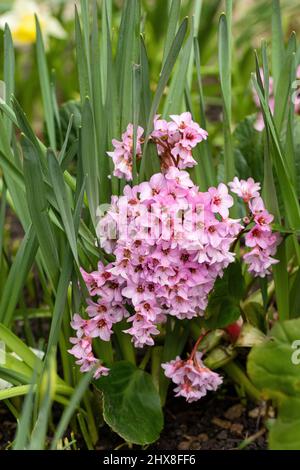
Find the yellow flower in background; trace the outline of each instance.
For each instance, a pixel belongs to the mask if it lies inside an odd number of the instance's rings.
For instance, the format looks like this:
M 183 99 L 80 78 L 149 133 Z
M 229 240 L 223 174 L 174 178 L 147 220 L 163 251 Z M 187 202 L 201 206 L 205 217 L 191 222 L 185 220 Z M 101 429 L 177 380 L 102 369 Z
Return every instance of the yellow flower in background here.
M 28 45 L 34 43 L 36 38 L 35 19 L 35 14 L 38 16 L 42 32 L 45 40 L 47 40 L 48 36 L 52 36 L 61 39 L 65 38 L 66 34 L 65 31 L 59 22 L 51 13 L 49 6 L 49 2 L 40 2 L 29 0 L 15 0 L 10 11 L 1 15 L 0 18 L 0 28 L 4 29 L 6 22 L 10 28 L 15 45 L 20 46 Z

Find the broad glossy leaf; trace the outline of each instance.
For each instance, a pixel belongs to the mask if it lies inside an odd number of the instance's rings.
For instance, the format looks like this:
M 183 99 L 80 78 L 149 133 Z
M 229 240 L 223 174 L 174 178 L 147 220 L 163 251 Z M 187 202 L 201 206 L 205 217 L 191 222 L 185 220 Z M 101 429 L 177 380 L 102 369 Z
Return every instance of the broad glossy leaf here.
M 295 343 L 300 340 L 300 319 L 278 322 L 270 332 L 270 337 L 262 344 L 253 348 L 248 357 L 248 374 L 253 382 L 262 392 L 264 399 L 273 399 L 278 407 L 278 416 L 276 420 L 270 428 L 269 443 L 271 449 L 289 449 L 300 450 L 300 361 L 299 343 Z
M 97 386 L 103 391 L 103 406 L 104 418 L 111 428 L 128 442 L 143 445 L 151 443 L 157 440 L 162 429 L 163 423 L 163 417 L 159 395 L 153 384 L 151 376 L 147 373 L 128 362 L 124 361 L 120 361 L 113 365 L 108 376 L 100 378 L 97 382 Z

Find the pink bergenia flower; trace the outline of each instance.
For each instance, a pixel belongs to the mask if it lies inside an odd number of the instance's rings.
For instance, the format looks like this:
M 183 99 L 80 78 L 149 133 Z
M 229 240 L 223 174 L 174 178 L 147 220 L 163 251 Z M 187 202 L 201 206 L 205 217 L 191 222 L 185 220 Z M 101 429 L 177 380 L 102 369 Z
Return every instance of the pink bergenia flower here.
M 186 112 L 179 115 L 171 115 L 172 122 L 168 122 L 157 117 L 154 121 L 154 129 L 151 135 L 151 139 L 156 143 L 158 154 L 160 157 L 162 169 L 165 171 L 171 167 L 176 167 L 179 169 L 183 169 L 195 166 L 196 162 L 192 155 L 192 149 L 203 140 L 207 139 L 208 133 L 204 130 L 195 122 L 192 119 L 191 113 Z
M 128 181 L 132 180 L 132 169 L 133 161 L 132 163 L 133 151 L 133 124 L 128 124 L 126 131 L 122 135 L 122 140 L 120 141 L 113 139 L 112 143 L 115 150 L 111 152 L 107 152 L 107 155 L 112 158 L 114 165 L 114 176 L 120 178 L 124 178 Z M 141 155 L 142 151 L 141 149 L 142 137 L 144 130 L 142 127 L 138 126 L 137 130 L 136 155 L 138 159 Z
M 229 218 L 229 209 L 233 203 L 233 198 L 229 195 L 227 186 L 221 182 L 217 188 L 211 188 L 206 192 L 200 192 L 187 172 L 180 170 L 192 156 L 192 148 L 197 138 L 192 132 L 190 138 L 185 132 L 190 128 L 200 133 L 189 112 L 179 116 L 172 116 L 172 122 L 156 119 L 152 138 L 163 162 L 163 172 L 153 175 L 149 181 L 132 187 L 126 185 L 120 197 L 112 196 L 110 207 L 99 223 L 97 231 L 101 247 L 107 252 L 114 254 L 114 261 L 106 265 L 99 261 L 97 270 L 90 273 L 81 270 L 90 297 L 87 301 L 87 320 L 75 314 L 71 324 L 76 333 L 76 338 L 71 338 L 72 347 L 70 353 L 74 355 L 82 372 L 97 367 L 96 375 L 107 374 L 105 366 L 95 358 L 92 347 L 94 338 L 109 342 L 113 333 L 113 326 L 126 318 L 129 325 L 125 332 L 130 335 L 135 347 L 152 346 L 156 336 L 160 334 L 161 325 L 169 318 L 190 319 L 203 316 L 208 302 L 208 297 L 214 286 L 216 280 L 235 259 L 234 243 L 246 230 L 245 242 L 250 251 L 243 256 L 251 273 L 262 277 L 268 274 L 271 266 L 278 261 L 273 258 L 280 238 L 272 232 L 271 223 L 274 217 L 266 211 L 259 193 L 260 185 L 250 178 L 246 181 L 236 179 L 228 186 L 245 201 L 248 213 L 242 220 Z M 189 361 L 185 361 L 178 372 L 183 381 L 178 383 L 178 394 L 185 395 L 189 401 L 204 394 L 218 382 L 215 374 L 204 367 L 198 355 L 192 355 Z M 132 146 L 132 130 L 129 126 L 123 137 L 122 149 Z M 172 154 L 173 150 L 178 148 L 186 154 Z
M 244 202 L 248 203 L 251 199 L 259 197 L 260 185 L 260 183 L 258 183 L 254 182 L 253 178 L 249 178 L 246 180 L 240 180 L 236 177 L 234 177 L 233 181 L 228 184 L 232 192 L 236 194 L 244 200 Z
M 185 398 L 190 403 L 198 400 L 207 394 L 207 391 L 216 391 L 218 387 L 222 384 L 222 378 L 216 373 L 205 367 L 201 359 L 202 357 L 202 353 L 196 352 L 193 358 L 184 361 L 179 357 L 167 363 L 162 364 L 166 377 L 171 378 L 172 380 L 177 386 L 174 391 L 175 391 L 176 397 L 181 396 Z
M 271 224 L 274 218 L 265 208 L 263 201 L 259 194 L 260 186 L 251 177 L 247 181 L 234 178 L 233 182 L 229 184 L 231 190 L 240 196 L 248 206 L 249 214 L 243 220 L 248 225 L 253 222 L 255 223 L 245 235 L 245 245 L 252 249 L 243 256 L 244 261 L 249 265 L 249 272 L 257 276 L 264 277 L 270 273 L 270 267 L 279 261 L 273 258 L 277 247 L 280 242 L 280 236 L 272 232 Z
M 226 185 L 222 183 L 220 183 L 217 188 L 210 187 L 208 191 L 211 197 L 211 208 L 213 213 L 219 213 L 225 220 L 229 215 L 229 208 L 233 206 L 233 198 L 228 193 L 228 189 Z
M 263 250 L 258 247 L 256 247 L 249 252 L 245 254 L 243 258 L 246 263 L 249 264 L 249 269 L 248 267 L 249 272 L 256 276 L 264 277 L 268 274 L 270 274 L 269 269 L 272 265 L 278 263 L 278 260 L 274 259 L 268 252 Z
M 213 287 L 215 280 L 234 259 L 234 254 L 230 252 L 230 248 L 237 235 L 243 228 L 239 220 L 227 219 L 228 209 L 233 203 L 226 186 L 221 184 L 217 189 L 211 188 L 210 192 L 201 193 L 191 180 L 188 173 L 172 166 L 165 173 L 153 175 L 149 181 L 124 191 L 126 198 L 134 204 L 127 204 L 126 212 L 127 224 L 117 226 L 118 237 L 114 251 L 116 260 L 108 270 L 116 278 L 105 283 L 106 294 L 100 287 L 101 303 L 112 301 L 109 289 L 110 282 L 122 282 L 122 289 L 117 291 L 126 303 L 133 306 L 135 313 L 127 320 L 133 326 L 125 331 L 131 335 L 135 346 L 140 347 L 144 344 L 154 344 L 151 336 L 160 333 L 156 326 L 165 320 L 168 314 L 181 319 L 188 319 L 204 314 L 208 299 L 208 295 Z M 106 214 L 107 219 L 123 212 L 125 195 L 113 200 L 114 208 Z M 113 241 L 100 239 L 102 246 L 112 245 Z M 218 219 L 220 212 L 224 217 L 223 221 Z
M 249 203 L 249 208 L 252 214 L 259 214 L 263 211 L 265 210 L 264 202 L 263 201 L 261 197 L 254 197 L 254 198 L 249 200 L 248 205 Z

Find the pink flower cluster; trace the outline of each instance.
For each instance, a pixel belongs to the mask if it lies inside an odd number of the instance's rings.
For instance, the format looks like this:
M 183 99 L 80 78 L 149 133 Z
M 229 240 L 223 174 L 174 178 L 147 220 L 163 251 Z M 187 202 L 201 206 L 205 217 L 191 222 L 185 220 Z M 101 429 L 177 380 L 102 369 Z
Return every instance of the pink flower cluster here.
M 114 170 L 113 174 L 117 177 L 126 179 L 128 181 L 132 179 L 132 169 L 133 163 L 132 159 L 133 155 L 133 124 L 128 124 L 126 131 L 122 135 L 122 140 L 120 141 L 113 139 L 112 142 L 115 151 L 106 153 L 112 158 L 114 165 Z M 143 143 L 142 136 L 145 130 L 141 127 L 139 125 L 137 129 L 137 133 L 136 152 L 136 157 L 140 159 L 142 152 L 141 147 L 142 141 Z
M 247 204 L 249 212 L 248 218 L 250 222 L 255 222 L 250 231 L 245 234 L 245 245 L 252 249 L 242 257 L 249 266 L 248 270 L 256 276 L 265 277 L 269 272 L 269 268 L 279 261 L 273 258 L 280 240 L 279 234 L 272 232 L 271 224 L 274 218 L 265 208 L 263 201 L 260 196 L 260 183 L 255 183 L 252 178 L 246 180 L 239 180 L 236 176 L 232 183 L 228 183 L 232 192 L 236 193 Z
M 158 154 L 160 158 L 163 170 L 167 169 L 172 166 L 175 166 L 180 169 L 183 169 L 195 166 L 196 162 L 192 155 L 192 149 L 203 140 L 207 139 L 208 133 L 195 122 L 192 119 L 191 113 L 187 112 L 178 115 L 170 115 L 172 121 L 168 122 L 166 120 L 160 119 L 158 115 L 154 121 L 154 129 L 151 135 L 151 139 L 156 143 Z
M 192 150 L 198 143 L 207 138 L 208 133 L 192 120 L 192 116 L 188 111 L 179 115 L 173 115 L 169 117 L 173 120 L 169 122 L 161 119 L 157 115 L 154 121 L 154 130 L 149 137 L 156 143 L 158 154 L 160 158 L 162 170 L 167 170 L 170 166 L 175 166 L 181 169 L 192 167 L 197 164 L 192 155 Z M 115 139 L 112 142 L 114 147 L 114 151 L 106 153 L 113 159 L 114 167 L 114 175 L 119 178 L 125 178 L 127 181 L 132 180 L 133 152 L 133 125 L 129 124 L 125 133 L 123 133 L 121 142 Z M 142 150 L 141 146 L 143 142 L 142 137 L 144 129 L 139 126 L 137 132 L 136 155 L 137 159 L 141 158 Z
M 186 361 L 184 361 L 179 357 L 167 363 L 162 364 L 166 377 L 171 378 L 173 382 L 177 385 L 174 391 L 175 391 L 176 397 L 181 396 L 185 398 L 190 403 L 198 400 L 207 394 L 207 391 L 216 391 L 218 387 L 222 384 L 222 378 L 216 373 L 205 367 L 201 359 L 203 353 L 197 352 Z
M 73 345 L 69 352 L 74 355 L 82 373 L 95 367 L 95 377 L 108 374 L 108 370 L 93 354 L 93 340 L 110 341 L 114 324 L 126 319 L 130 326 L 124 331 L 130 335 L 135 347 L 152 346 L 156 335 L 160 334 L 160 327 L 170 315 L 180 320 L 203 316 L 208 302 L 208 297 L 217 279 L 235 258 L 233 245 L 246 232 L 245 243 L 251 250 L 243 256 L 252 273 L 262 277 L 268 274 L 270 266 L 277 262 L 273 257 L 280 238 L 271 229 L 272 216 L 266 211 L 259 193 L 261 186 L 250 178 L 246 181 L 235 178 L 229 185 L 231 191 L 243 199 L 247 208 L 247 216 L 243 220 L 230 218 L 229 211 L 235 201 L 229 193 L 228 186 L 222 183 L 203 192 L 192 182 L 188 173 L 181 169 L 195 165 L 191 150 L 202 140 L 207 138 L 207 133 L 193 121 L 189 112 L 178 116 L 171 116 L 171 123 L 156 117 L 151 138 L 156 144 L 161 161 L 162 172 L 152 176 L 150 181 L 131 187 L 127 185 L 120 197 L 113 196 L 108 211 L 99 221 L 97 232 L 101 246 L 108 253 L 114 255 L 114 261 L 106 265 L 99 261 L 97 270 L 90 273 L 81 271 L 89 293 L 86 319 L 75 313 L 71 324 L 76 333 L 76 337 L 69 339 Z M 163 366 L 166 374 L 178 385 L 176 392 L 191 401 L 205 395 L 207 390 L 215 390 L 221 382 L 220 377 L 203 366 L 200 353 L 193 353 L 188 361 L 182 361 L 178 358 Z M 109 153 L 115 164 L 115 175 L 130 180 L 132 176 L 133 125 L 129 124 L 121 142 L 113 140 L 114 152 Z M 143 129 L 138 126 L 136 154 L 141 155 Z
M 116 259 L 108 270 L 118 281 L 124 301 L 134 308 L 134 314 L 129 317 L 132 326 L 125 332 L 131 334 L 136 347 L 154 344 L 153 336 L 160 334 L 157 325 L 165 321 L 167 314 L 180 319 L 189 319 L 204 314 L 209 294 L 213 287 L 216 279 L 234 259 L 234 255 L 230 250 L 232 244 L 243 227 L 240 222 L 229 218 L 229 209 L 233 204 L 233 199 L 228 193 L 228 188 L 222 183 L 216 188 L 210 188 L 208 192 L 202 193 L 192 182 L 187 172 L 172 167 L 164 174 L 155 174 L 150 180 L 132 188 L 125 187 L 123 196 L 113 199 L 111 208 L 99 223 L 99 236 L 102 247 L 108 252 L 114 254 Z
M 77 336 L 70 338 L 70 342 L 74 345 L 68 352 L 73 355 L 77 359 L 76 364 L 80 365 L 80 372 L 87 372 L 95 366 L 95 370 L 94 377 L 96 379 L 109 373 L 109 369 L 108 369 L 102 364 L 100 360 L 95 357 L 92 348 L 92 337 L 86 336 L 83 330 L 79 329 L 77 331 Z M 71 325 L 75 328 L 75 324 L 76 320 L 74 320 Z M 83 319 L 80 320 L 84 321 Z
M 77 360 L 76 362 L 80 367 L 81 372 L 85 372 L 94 367 L 96 367 L 94 377 L 97 378 L 103 375 L 107 375 L 109 370 L 97 359 L 96 359 L 92 350 L 92 339 L 99 338 L 104 341 L 109 341 L 113 332 L 112 330 L 113 324 L 121 321 L 128 313 L 123 304 L 123 298 L 118 280 L 110 271 L 112 265 L 105 266 L 99 261 L 97 271 L 87 273 L 81 269 L 82 275 L 88 289 L 89 295 L 94 298 L 97 297 L 96 301 L 91 300 L 91 298 L 87 299 L 88 306 L 86 310 L 89 318 L 84 320 L 80 315 L 75 314 L 71 323 L 72 328 L 76 331 L 76 337 L 70 338 L 70 342 L 74 345 L 69 351 Z

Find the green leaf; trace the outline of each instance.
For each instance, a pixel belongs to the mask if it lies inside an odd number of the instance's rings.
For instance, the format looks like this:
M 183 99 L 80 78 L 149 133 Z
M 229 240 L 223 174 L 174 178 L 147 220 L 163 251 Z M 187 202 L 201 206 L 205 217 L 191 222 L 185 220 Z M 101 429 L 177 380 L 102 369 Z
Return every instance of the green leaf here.
M 299 287 L 300 283 L 300 270 L 298 266 L 298 270 L 292 283 L 289 296 L 290 300 L 290 316 L 291 318 L 295 318 L 300 317 L 300 291 Z
M 205 323 L 208 329 L 223 328 L 237 320 L 240 315 L 240 308 L 239 303 L 244 294 L 245 286 L 240 263 L 236 261 L 235 263 L 231 263 L 224 273 L 222 278 L 218 278 L 216 282 L 212 293 L 209 298 L 208 306 L 206 312 L 207 318 Z
M 43 171 L 46 173 L 45 151 L 45 147 L 43 143 L 38 139 L 29 123 L 27 117 L 16 98 L 13 95 L 12 100 L 13 106 L 17 120 L 17 124 L 20 129 L 35 148 L 37 153 L 39 156 Z
M 66 133 L 62 147 L 59 153 L 58 158 L 60 165 L 62 164 L 66 157 L 66 153 L 69 142 L 70 134 L 72 130 L 73 124 L 74 116 L 75 115 L 71 114 L 69 120 Z
M 274 122 L 279 133 L 280 133 L 282 128 L 283 124 L 287 117 L 287 113 L 289 110 L 289 98 L 291 89 L 291 85 L 292 75 L 291 77 L 292 66 L 294 59 L 294 52 L 292 51 L 286 54 L 286 57 L 282 57 L 283 62 L 282 67 L 280 74 L 278 78 L 278 85 L 276 89 L 275 99 Z
M 0 272 L 1 270 L 2 258 L 2 254 L 4 235 L 4 228 L 6 211 L 7 193 L 7 189 L 5 184 L 3 184 L 2 192 L 1 192 L 0 213 Z
M 37 418 L 32 431 L 28 448 L 30 450 L 44 450 L 47 440 L 47 433 L 49 421 L 49 416 L 55 389 L 56 367 L 55 354 L 55 350 L 53 349 L 49 358 L 45 372 L 40 379 L 39 390 L 37 398 L 40 405 Z
M 58 284 L 56 297 L 55 301 L 50 330 L 48 342 L 47 353 L 49 353 L 54 345 L 56 345 L 58 341 L 62 323 L 62 318 L 65 310 L 67 298 L 67 294 L 73 267 L 72 259 L 72 255 L 70 249 L 66 248 L 62 264 L 61 272 Z
M 247 321 L 248 322 L 255 327 L 262 331 L 266 331 L 265 313 L 263 308 L 262 305 L 256 302 L 247 302 L 243 307 L 243 311 L 246 317 Z
M 300 208 L 296 192 L 291 182 L 291 180 L 284 158 L 280 142 L 269 107 L 266 103 L 265 99 L 261 90 L 255 77 L 253 75 L 253 83 L 259 97 L 261 105 L 269 127 L 270 135 L 273 146 L 272 156 L 274 164 L 279 181 L 281 191 L 286 211 L 287 218 L 290 226 L 299 226 L 300 222 Z
M 183 47 L 180 54 L 180 59 L 177 65 L 176 72 L 174 73 L 165 103 L 163 111 L 163 116 L 166 117 L 170 114 L 177 114 L 181 112 L 183 103 L 184 92 L 186 85 L 187 72 L 188 70 L 193 45 L 194 27 L 193 20 L 191 23 L 190 32 L 186 42 Z
M 31 427 L 33 411 L 34 399 L 34 387 L 35 373 L 33 379 L 28 392 L 25 399 L 23 407 L 20 421 L 19 421 L 15 440 L 13 448 L 16 450 L 25 450 L 27 441 Z M 16 389 L 22 387 L 13 387 Z
M 39 75 L 41 89 L 47 129 L 49 140 L 51 146 L 55 151 L 56 147 L 55 118 L 55 115 L 53 106 L 51 89 L 48 71 L 47 66 L 44 46 L 43 39 L 40 26 L 39 21 L 35 14 L 36 28 L 36 42 L 37 60 Z
M 48 204 L 45 185 L 43 179 L 43 175 L 38 152 L 29 139 L 24 136 L 22 140 L 22 145 L 24 156 L 24 174 L 28 206 L 32 222 L 35 229 L 41 250 L 45 261 L 45 265 L 48 270 L 49 275 L 55 286 L 58 272 L 59 262 L 57 248 L 57 244 L 55 240 L 52 225 L 49 218 L 48 211 Z
M 283 34 L 281 17 L 280 0 L 272 0 L 273 7 L 272 10 L 272 71 L 275 84 L 275 90 L 276 92 L 278 82 L 280 75 L 282 65 L 282 61 L 284 56 L 284 39 Z
M 146 49 L 144 40 L 141 35 L 140 49 L 141 63 L 141 91 L 142 95 L 141 116 L 141 124 L 143 128 L 146 128 L 149 114 L 151 107 L 151 100 L 150 79 L 149 62 Z
M 78 384 L 72 395 L 68 405 L 64 410 L 63 414 L 58 424 L 53 438 L 51 444 L 51 450 L 55 450 L 59 441 L 63 436 L 74 413 L 83 397 L 84 394 L 88 388 L 94 372 L 94 369 L 83 375 Z
M 146 141 L 144 147 L 144 152 L 143 157 L 141 162 L 140 175 L 141 181 L 146 176 L 145 172 L 147 165 L 146 159 L 147 153 L 146 151 L 150 132 L 152 131 L 154 118 L 164 91 L 170 77 L 173 68 L 183 43 L 184 39 L 187 29 L 188 21 L 186 17 L 181 24 L 179 28 L 175 38 L 170 49 L 170 51 L 164 64 L 153 100 L 149 116 L 148 121 L 146 132 Z
M 12 38 L 10 30 L 8 25 L 6 23 L 4 31 L 4 79 L 6 90 L 5 88 L 6 97 L 5 95 L 7 105 L 10 106 L 10 102 L 11 96 L 14 92 L 14 85 L 15 63 L 14 50 Z M 10 142 L 12 131 L 12 124 L 9 118 L 6 118 L 6 125 L 8 138 Z
M 82 32 L 77 8 L 75 5 L 75 40 L 76 46 L 77 66 L 79 82 L 79 86 L 81 99 L 81 103 L 83 104 L 86 96 L 90 96 L 90 90 L 89 75 L 87 58 L 82 36 Z
M 118 88 L 120 100 L 121 122 L 120 121 L 121 128 L 120 130 L 122 133 L 131 119 L 132 99 L 132 64 L 135 63 L 135 64 L 139 63 L 140 37 L 140 10 L 141 6 L 139 0 L 125 0 L 123 9 L 122 10 L 122 16 L 118 40 L 116 59 L 116 65 L 118 84 Z
M 174 39 L 176 33 L 177 25 L 179 21 L 180 16 L 180 12 L 181 0 L 172 0 L 172 2 L 169 9 L 168 20 L 168 25 L 167 29 L 165 42 L 164 47 L 163 59 L 162 63 L 164 64 L 170 50 L 171 45 Z
M 31 225 L 25 235 L 18 250 L 17 254 L 11 268 L 2 294 L 0 305 L 0 321 L 6 325 L 9 325 L 11 321 L 20 295 L 30 269 L 34 261 L 38 247 L 37 239 L 33 227 Z
M 235 153 L 235 164 L 240 178 L 246 179 L 251 176 L 257 181 L 262 181 L 264 172 L 263 163 L 263 156 L 262 135 L 254 129 L 254 116 L 248 116 L 237 125 L 233 135 L 235 147 L 235 152 L 237 149 L 239 153 Z
M 137 171 L 136 145 L 137 141 L 137 131 L 139 123 L 140 111 L 141 89 L 141 66 L 133 63 L 132 74 L 132 88 L 133 86 L 132 95 L 132 112 L 133 134 L 133 172 L 132 170 L 133 178 L 133 184 L 138 184 Z
M 86 98 L 83 106 L 82 117 L 81 142 L 81 156 L 84 175 L 86 176 L 86 187 L 89 204 L 89 208 L 94 227 L 96 223 L 96 212 L 99 202 L 98 168 L 98 158 L 95 150 L 96 142 L 95 144 L 94 121 L 92 111 L 89 99 Z
M 111 367 L 110 374 L 106 377 L 102 377 L 97 382 L 97 386 L 103 391 L 103 406 L 104 418 L 108 425 L 124 439 L 128 442 L 143 445 L 151 443 L 157 440 L 162 429 L 163 423 L 163 417 L 159 395 L 155 388 L 150 375 L 126 361 L 121 361 L 116 363 Z
M 223 119 L 224 141 L 224 157 L 225 181 L 231 181 L 235 175 L 234 155 L 233 154 L 231 134 L 231 38 L 230 23 L 225 14 L 222 14 L 219 22 L 219 45 L 218 49 L 219 67 L 220 80 L 223 103 Z
M 109 176 L 110 172 L 109 165 L 109 159 L 106 153 L 106 133 L 107 125 L 105 117 L 104 108 L 102 101 L 102 92 L 101 75 L 98 70 L 101 70 L 101 61 L 98 26 L 97 2 L 94 0 L 93 7 L 93 19 L 91 41 L 91 49 L 90 53 L 92 58 L 91 75 L 92 99 L 92 105 L 95 124 L 95 136 L 97 148 L 97 153 L 99 160 L 99 174 L 100 190 L 99 194 L 100 198 L 100 202 L 107 202 L 110 198 L 111 192 L 111 188 Z
M 269 441 L 270 448 L 274 450 L 300 450 L 300 388 L 299 359 L 300 319 L 278 322 L 270 332 L 270 337 L 262 344 L 253 348 L 248 357 L 248 374 L 253 382 L 262 392 L 264 399 L 273 399 L 278 408 L 278 415 L 274 423 L 270 426 Z
M 5 345 L 8 349 L 16 354 L 32 369 L 38 366 L 41 367 L 41 360 L 37 358 L 37 356 L 30 350 L 28 346 L 26 346 L 24 342 L 15 335 L 6 327 L 2 324 L 0 324 L 0 340 L 4 342 Z
M 205 189 L 212 186 L 216 183 L 216 174 L 215 169 L 213 165 L 212 155 L 210 147 L 209 139 L 202 142 L 201 146 L 196 147 L 199 148 L 199 155 L 195 152 L 196 161 L 197 159 L 198 165 L 194 169 L 198 179 L 199 183 Z M 205 113 L 205 103 L 202 82 L 201 74 L 200 51 L 198 40 L 197 38 L 194 38 L 194 51 L 195 63 L 197 75 L 197 80 L 199 97 L 200 113 L 200 126 L 207 130 L 206 118 Z M 201 171 L 203 167 L 204 171 Z
M 59 211 L 63 224 L 69 244 L 73 254 L 75 260 L 78 265 L 78 257 L 76 239 L 75 231 L 73 222 L 71 209 L 66 186 L 63 176 L 63 174 L 58 161 L 52 150 L 48 150 L 48 159 L 49 173 L 57 203 Z

